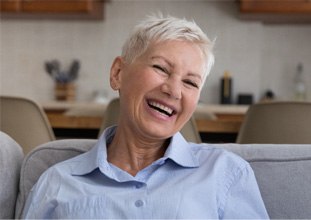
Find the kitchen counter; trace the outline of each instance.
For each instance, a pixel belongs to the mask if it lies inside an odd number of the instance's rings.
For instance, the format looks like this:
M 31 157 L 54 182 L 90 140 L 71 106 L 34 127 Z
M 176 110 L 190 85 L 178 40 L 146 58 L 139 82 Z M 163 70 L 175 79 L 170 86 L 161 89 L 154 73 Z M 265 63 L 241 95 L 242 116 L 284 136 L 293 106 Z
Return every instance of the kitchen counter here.
M 105 109 L 107 104 L 91 102 L 64 102 L 53 101 L 41 103 L 53 128 L 74 129 L 99 129 L 103 121 Z M 198 129 L 200 132 L 223 133 L 237 133 L 239 130 L 245 114 L 249 106 L 239 105 L 224 105 L 204 104 L 200 103 L 197 108 L 194 114 L 197 124 Z
M 70 112 L 75 111 L 80 112 L 76 114 L 82 114 L 87 116 L 93 113 L 94 114 L 101 115 L 105 109 L 107 105 L 107 104 L 103 103 L 89 102 L 68 102 L 54 101 L 50 101 L 48 102 L 44 102 L 40 103 L 42 106 L 44 110 L 51 111 L 68 111 Z M 202 113 L 207 112 L 218 115 L 244 115 L 249 107 L 246 105 L 225 105 L 209 104 L 205 104 L 199 103 L 197 107 L 196 112 Z

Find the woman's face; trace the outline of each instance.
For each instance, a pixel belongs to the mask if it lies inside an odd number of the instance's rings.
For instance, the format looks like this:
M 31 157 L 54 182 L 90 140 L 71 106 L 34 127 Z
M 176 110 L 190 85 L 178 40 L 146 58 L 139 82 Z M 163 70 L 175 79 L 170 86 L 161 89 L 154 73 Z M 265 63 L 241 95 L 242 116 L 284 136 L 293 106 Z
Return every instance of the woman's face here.
M 171 136 L 181 129 L 191 116 L 195 109 L 200 95 L 200 90 L 203 85 L 204 59 L 203 54 L 198 46 L 190 42 L 173 40 L 175 41 L 167 41 L 155 44 L 151 44 L 144 54 L 138 57 L 130 64 L 126 64 L 119 58 L 116 59 L 112 67 L 111 76 L 111 83 L 113 88 L 119 90 L 121 107 L 121 118 L 119 126 L 125 126 L 129 128 L 138 135 L 142 135 L 149 138 L 160 139 L 165 139 Z

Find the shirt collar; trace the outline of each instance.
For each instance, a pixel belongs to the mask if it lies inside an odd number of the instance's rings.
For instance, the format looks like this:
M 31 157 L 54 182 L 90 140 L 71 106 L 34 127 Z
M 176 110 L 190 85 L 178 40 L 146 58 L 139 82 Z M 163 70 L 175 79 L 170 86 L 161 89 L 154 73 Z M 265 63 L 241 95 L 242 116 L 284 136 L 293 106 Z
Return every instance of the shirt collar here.
M 111 172 L 110 166 L 107 160 L 107 143 L 110 143 L 114 135 L 116 130 L 116 126 L 113 126 L 106 129 L 101 136 L 94 147 L 89 151 L 79 157 L 78 162 L 70 174 L 75 175 L 84 175 L 90 173 L 98 168 L 107 175 L 114 175 Z M 190 145 L 178 131 L 172 138 L 163 158 L 159 159 L 162 160 L 170 159 L 177 164 L 184 167 L 199 167 L 199 162 L 192 151 Z
M 94 147 L 89 151 L 81 155 L 77 158 L 78 162 L 74 168 L 71 173 L 73 175 L 84 175 L 90 173 L 96 169 L 98 168 L 106 171 L 109 170 L 109 164 L 107 160 L 107 143 L 111 143 L 110 142 L 115 132 L 115 128 L 114 126 L 105 130 L 98 140 Z
M 199 162 L 197 158 L 195 156 L 193 150 L 192 152 L 191 144 L 187 142 L 181 134 L 182 133 L 178 132 L 171 139 L 171 141 L 165 153 L 164 157 L 166 157 L 172 160 L 177 164 L 184 167 L 197 167 L 199 166 Z

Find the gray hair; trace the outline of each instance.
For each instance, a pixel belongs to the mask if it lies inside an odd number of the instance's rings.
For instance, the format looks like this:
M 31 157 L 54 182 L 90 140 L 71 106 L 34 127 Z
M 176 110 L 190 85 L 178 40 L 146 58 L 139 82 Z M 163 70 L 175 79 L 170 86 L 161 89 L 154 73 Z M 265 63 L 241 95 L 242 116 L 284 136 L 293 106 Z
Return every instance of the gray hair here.
M 210 71 L 214 63 L 214 56 L 212 51 L 213 43 L 206 35 L 197 24 L 193 21 L 188 21 L 185 19 L 181 19 L 169 16 L 164 18 L 161 14 L 157 16 L 150 16 L 145 20 L 144 20 L 135 27 L 132 33 L 124 44 L 121 55 L 125 62 L 130 63 L 134 61 L 136 57 L 140 56 L 146 51 L 150 44 L 150 43 L 167 41 L 168 40 L 182 40 L 191 42 L 197 44 L 203 53 L 205 60 L 205 69 L 203 77 L 203 82 L 204 82 Z

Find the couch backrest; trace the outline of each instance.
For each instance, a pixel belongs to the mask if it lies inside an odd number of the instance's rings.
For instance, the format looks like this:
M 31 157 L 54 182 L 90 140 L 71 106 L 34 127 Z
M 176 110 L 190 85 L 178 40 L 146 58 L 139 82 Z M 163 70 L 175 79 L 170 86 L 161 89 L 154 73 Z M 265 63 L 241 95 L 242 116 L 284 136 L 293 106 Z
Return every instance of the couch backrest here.
M 18 189 L 19 178 L 21 165 L 23 160 L 23 153 L 22 149 L 11 137 L 4 133 L 0 131 L 0 219 L 14 219 L 15 206 Z
M 286 145 L 256 144 L 247 144 L 243 145 L 235 144 L 212 144 L 211 146 L 223 148 L 227 149 L 239 155 L 249 161 L 255 173 L 260 190 L 268 212 L 271 219 L 294 219 L 311 218 L 311 145 Z M 63 140 L 51 142 L 40 146 L 31 152 L 25 159 L 22 166 L 20 182 L 20 190 L 16 210 L 16 219 L 21 216 L 22 210 L 30 189 L 44 171 L 49 167 L 54 164 L 82 153 L 88 150 L 95 145 L 96 140 L 83 140 Z

